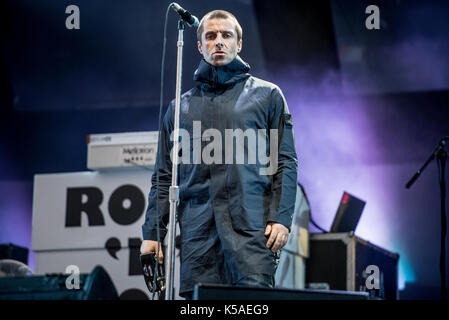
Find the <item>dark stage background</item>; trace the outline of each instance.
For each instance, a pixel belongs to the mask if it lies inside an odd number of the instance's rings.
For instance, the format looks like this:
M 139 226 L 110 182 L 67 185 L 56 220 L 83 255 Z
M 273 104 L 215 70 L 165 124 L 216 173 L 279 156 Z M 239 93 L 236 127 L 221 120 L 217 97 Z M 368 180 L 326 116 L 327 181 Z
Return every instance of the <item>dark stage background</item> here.
M 400 254 L 399 281 L 401 299 L 439 299 L 440 206 L 436 164 L 432 163 L 410 191 L 403 186 L 424 161 L 442 137 L 449 134 L 449 23 L 449 3 L 445 1 L 323 1 L 299 1 L 237 0 L 222 2 L 191 0 L 179 3 L 200 17 L 210 10 L 220 8 L 235 13 L 243 28 L 243 59 L 250 63 L 253 75 L 275 83 L 283 90 L 293 117 L 299 164 L 299 180 L 304 186 L 310 199 L 313 217 L 319 225 L 329 230 L 343 190 L 368 201 L 356 232 L 358 236 Z M 164 16 L 169 1 L 5 0 L 0 2 L 1 57 L 0 62 L 0 243 L 10 242 L 31 248 L 33 175 L 39 173 L 86 171 L 86 135 L 93 133 L 104 133 L 157 130 L 160 82 L 160 65 Z M 176 15 L 170 12 L 166 60 L 165 107 L 175 95 Z M 196 46 L 196 32 L 185 29 L 183 92 L 193 85 L 192 75 L 200 59 Z M 380 8 L 381 30 L 365 29 L 365 8 L 373 3 Z M 65 29 L 65 8 L 72 3 L 80 7 L 80 30 Z M 29 263 L 33 267 L 33 254 Z

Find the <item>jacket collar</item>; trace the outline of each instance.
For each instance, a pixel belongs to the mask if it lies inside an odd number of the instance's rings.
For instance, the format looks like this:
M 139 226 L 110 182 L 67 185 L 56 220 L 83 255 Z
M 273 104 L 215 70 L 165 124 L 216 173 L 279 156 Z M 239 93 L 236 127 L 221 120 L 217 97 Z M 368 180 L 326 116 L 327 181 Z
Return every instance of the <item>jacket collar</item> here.
M 238 55 L 233 61 L 226 65 L 222 66 L 213 66 L 208 63 L 203 59 L 201 61 L 196 71 L 195 71 L 193 79 L 201 84 L 211 88 L 218 88 L 229 87 L 240 81 L 249 77 L 250 76 L 248 72 L 250 69 L 250 65 L 244 62 Z

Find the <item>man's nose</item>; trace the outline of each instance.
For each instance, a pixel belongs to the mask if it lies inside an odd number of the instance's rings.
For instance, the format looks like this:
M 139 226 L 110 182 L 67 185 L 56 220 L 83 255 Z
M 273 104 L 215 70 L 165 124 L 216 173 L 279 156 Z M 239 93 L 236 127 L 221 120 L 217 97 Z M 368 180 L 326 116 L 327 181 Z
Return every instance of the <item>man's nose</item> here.
M 221 35 L 222 34 L 218 34 L 215 40 L 215 43 L 216 47 L 220 47 L 220 48 L 224 46 L 223 39 Z

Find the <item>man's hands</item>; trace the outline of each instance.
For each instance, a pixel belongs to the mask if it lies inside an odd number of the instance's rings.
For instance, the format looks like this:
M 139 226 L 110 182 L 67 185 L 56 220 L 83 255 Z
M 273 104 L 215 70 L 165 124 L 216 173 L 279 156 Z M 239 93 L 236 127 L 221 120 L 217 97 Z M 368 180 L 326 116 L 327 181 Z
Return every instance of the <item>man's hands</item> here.
M 150 253 L 154 253 L 156 256 L 157 252 L 157 247 L 158 243 L 157 241 L 147 240 L 143 240 L 140 248 L 140 252 L 141 254 Z M 159 242 L 159 264 L 163 264 L 164 258 L 162 251 L 161 245 Z
M 269 222 L 266 227 L 264 235 L 269 237 L 265 247 L 270 248 L 271 246 L 271 252 L 275 252 L 281 249 L 286 244 L 288 240 L 288 236 L 289 232 L 287 228 L 283 225 L 279 223 L 271 222 Z
M 275 252 L 283 248 L 286 243 L 287 243 L 289 231 L 285 226 L 279 223 L 269 222 L 266 227 L 264 235 L 269 237 L 266 245 L 267 249 L 271 247 L 271 251 Z M 140 254 L 148 253 L 152 253 L 157 254 L 157 250 L 158 242 L 150 240 L 143 240 L 140 249 Z M 161 246 L 159 242 L 159 263 L 163 265 L 164 258 Z

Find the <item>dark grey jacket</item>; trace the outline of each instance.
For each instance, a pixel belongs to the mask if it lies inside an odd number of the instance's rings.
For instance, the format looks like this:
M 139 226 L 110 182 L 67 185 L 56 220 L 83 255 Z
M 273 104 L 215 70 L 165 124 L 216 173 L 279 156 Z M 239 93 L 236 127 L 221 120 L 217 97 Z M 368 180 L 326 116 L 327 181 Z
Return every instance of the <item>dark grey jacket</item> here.
M 232 63 L 221 67 L 214 67 L 202 60 L 194 75 L 198 85 L 181 96 L 180 128 L 186 130 L 181 152 L 183 159 L 179 167 L 180 202 L 178 208 L 178 219 L 181 230 L 181 282 L 180 293 L 192 290 L 196 282 L 222 283 L 233 283 L 250 274 L 259 273 L 272 275 L 274 271 L 276 254 L 265 247 L 267 239 L 263 234 L 268 221 L 278 222 L 290 228 L 294 210 L 297 182 L 297 158 L 294 141 L 291 116 L 281 90 L 275 85 L 248 75 L 249 65 L 238 57 Z M 168 191 L 171 184 L 172 163 L 170 157 L 173 144 L 169 137 L 173 130 L 174 114 L 174 100 L 165 115 L 161 130 L 155 172 L 153 176 L 145 222 L 142 228 L 144 240 L 157 240 L 157 206 L 159 210 L 160 239 L 164 239 L 167 229 L 169 212 Z M 250 160 L 250 153 L 265 147 L 266 155 L 270 154 L 270 139 L 273 135 L 269 129 L 277 129 L 277 170 L 271 175 L 261 174 L 261 169 L 266 167 L 257 155 L 255 162 Z M 243 148 L 245 157 L 243 162 L 236 159 L 243 154 L 237 141 L 230 150 L 228 139 L 225 143 L 226 129 L 254 131 L 258 139 L 256 144 L 246 139 Z M 213 151 L 206 148 L 217 136 L 204 140 L 212 128 L 221 133 L 223 153 L 217 147 Z M 194 136 L 194 121 L 200 121 L 203 139 L 199 136 Z M 204 163 L 204 154 L 214 157 L 216 163 L 208 164 Z M 156 174 L 159 170 L 159 204 L 157 200 Z M 202 158 L 198 159 L 198 148 L 201 144 Z M 257 135 L 258 128 L 267 134 Z

